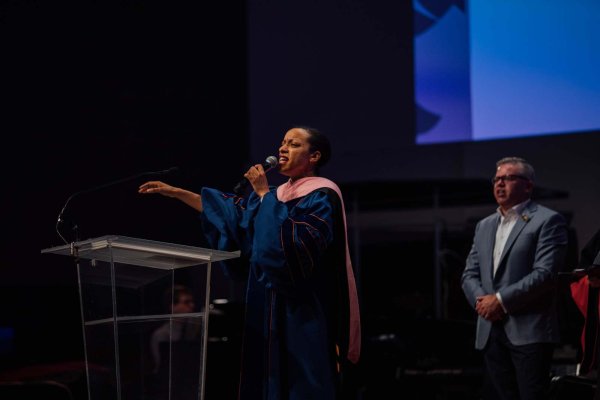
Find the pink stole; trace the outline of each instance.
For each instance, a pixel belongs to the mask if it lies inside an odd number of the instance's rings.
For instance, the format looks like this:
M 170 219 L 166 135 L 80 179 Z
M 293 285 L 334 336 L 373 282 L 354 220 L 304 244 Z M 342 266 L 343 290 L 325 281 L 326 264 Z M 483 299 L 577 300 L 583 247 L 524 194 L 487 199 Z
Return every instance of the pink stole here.
M 351 262 L 348 244 L 346 235 L 345 240 L 346 266 L 346 271 L 348 283 L 350 316 L 350 326 L 348 352 L 347 358 L 353 363 L 357 363 L 360 355 L 361 340 L 360 317 L 358 299 L 355 279 Z M 324 188 L 329 188 L 333 190 L 338 194 L 341 204 L 345 230 L 347 233 L 346 215 L 342 195 L 340 189 L 335 183 L 328 179 L 320 177 L 306 177 L 293 182 L 289 181 L 281 185 L 277 189 L 277 197 L 279 201 L 286 202 L 306 195 L 317 189 Z

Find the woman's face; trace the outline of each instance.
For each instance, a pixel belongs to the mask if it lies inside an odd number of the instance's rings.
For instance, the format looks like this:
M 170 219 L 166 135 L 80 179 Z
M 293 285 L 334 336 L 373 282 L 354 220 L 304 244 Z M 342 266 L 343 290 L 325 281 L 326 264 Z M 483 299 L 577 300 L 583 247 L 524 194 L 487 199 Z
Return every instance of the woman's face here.
M 311 153 L 309 139 L 310 135 L 306 130 L 299 128 L 293 128 L 286 133 L 279 149 L 279 163 L 278 165 L 280 173 L 293 179 L 297 179 L 308 176 L 313 176 L 315 166 L 321 155 L 319 151 Z

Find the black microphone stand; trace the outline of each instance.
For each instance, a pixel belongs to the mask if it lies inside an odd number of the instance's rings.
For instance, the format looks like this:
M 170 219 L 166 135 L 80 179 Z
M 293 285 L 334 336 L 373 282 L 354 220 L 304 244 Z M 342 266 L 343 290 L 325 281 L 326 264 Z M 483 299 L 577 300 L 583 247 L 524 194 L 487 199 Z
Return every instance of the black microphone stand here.
M 140 173 L 103 184 L 76 192 L 67 198 L 58 216 L 55 228 L 58 235 L 66 244 L 69 244 L 60 231 L 60 226 L 65 223 L 64 215 L 67 208 L 72 199 L 80 195 L 107 188 L 116 185 L 127 182 L 146 176 L 166 175 L 179 170 L 179 167 L 172 167 L 166 170 L 145 172 Z M 74 238 L 73 242 L 79 242 L 80 238 L 79 226 L 75 223 L 72 222 L 72 226 L 71 228 L 74 233 Z M 71 251 L 72 255 L 77 250 L 72 247 Z

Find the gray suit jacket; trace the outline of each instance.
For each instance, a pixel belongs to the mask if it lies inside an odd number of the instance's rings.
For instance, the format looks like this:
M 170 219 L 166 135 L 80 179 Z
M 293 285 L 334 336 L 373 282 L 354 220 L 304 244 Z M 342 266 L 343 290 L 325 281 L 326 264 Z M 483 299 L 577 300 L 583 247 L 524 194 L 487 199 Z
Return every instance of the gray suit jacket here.
M 564 218 L 556 212 L 531 201 L 523 211 L 510 234 L 502 254 L 496 274 L 493 277 L 493 254 L 496 232 L 501 217 L 496 213 L 485 218 L 477 224 L 471 250 L 467 258 L 466 267 L 462 275 L 462 287 L 470 306 L 475 307 L 477 296 L 499 292 L 504 306 L 508 313 L 502 323 L 508 338 L 514 346 L 535 343 L 555 343 L 560 340 L 556 304 L 557 297 L 556 286 L 556 273 L 564 267 L 567 241 L 567 230 Z M 492 323 L 478 316 L 475 348 L 482 349 L 486 346 Z

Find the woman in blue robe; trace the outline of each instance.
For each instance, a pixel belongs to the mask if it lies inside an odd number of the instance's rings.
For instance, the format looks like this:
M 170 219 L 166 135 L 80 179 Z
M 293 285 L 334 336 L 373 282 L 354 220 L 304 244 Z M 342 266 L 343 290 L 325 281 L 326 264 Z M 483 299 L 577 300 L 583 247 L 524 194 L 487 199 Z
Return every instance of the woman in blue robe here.
M 355 281 L 348 251 L 344 205 L 340 190 L 332 181 L 317 176 L 318 168 L 327 162 L 331 152 L 329 143 L 324 135 L 312 128 L 294 127 L 287 132 L 279 149 L 278 171 L 291 179 L 277 188 L 269 187 L 263 166 L 258 164 L 250 168 L 245 175 L 254 190 L 247 199 L 205 187 L 198 194 L 157 181 L 150 181 L 140 186 L 139 193 L 157 193 L 176 198 L 200 211 L 205 235 L 215 249 L 231 251 L 240 249 L 249 269 L 235 263 L 227 267 L 230 276 L 243 276 L 247 279 L 246 304 L 239 392 L 239 399 L 293 400 L 318 399 L 326 400 L 347 398 L 344 382 L 345 372 L 349 366 L 358 362 L 360 351 L 360 321 Z

